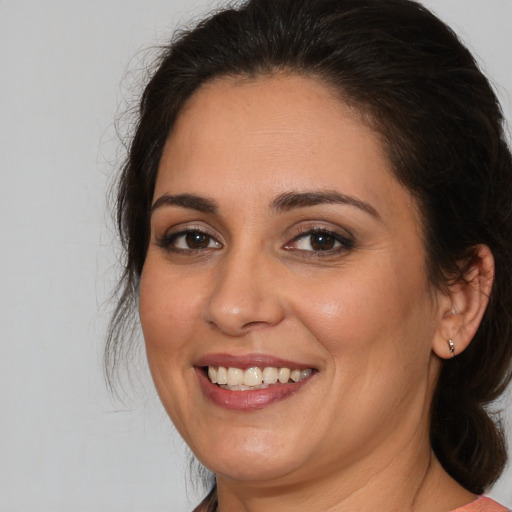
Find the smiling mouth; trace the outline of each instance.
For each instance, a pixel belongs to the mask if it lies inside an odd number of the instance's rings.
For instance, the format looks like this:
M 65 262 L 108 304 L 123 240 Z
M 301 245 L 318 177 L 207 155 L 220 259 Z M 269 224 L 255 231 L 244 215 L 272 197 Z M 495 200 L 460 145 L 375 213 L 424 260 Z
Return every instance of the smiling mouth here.
M 234 367 L 209 366 L 204 368 L 210 382 L 224 389 L 232 391 L 244 391 L 264 389 L 285 384 L 290 384 L 297 383 L 306 379 L 315 371 L 311 368 L 299 369 L 292 369 L 284 367 L 251 367 L 246 369 L 242 369 Z

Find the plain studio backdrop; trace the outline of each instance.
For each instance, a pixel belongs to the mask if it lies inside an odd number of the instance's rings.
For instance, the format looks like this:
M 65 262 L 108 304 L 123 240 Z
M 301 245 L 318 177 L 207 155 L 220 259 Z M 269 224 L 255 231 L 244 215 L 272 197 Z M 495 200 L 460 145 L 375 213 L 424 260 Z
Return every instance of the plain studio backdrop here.
M 188 458 L 185 447 L 171 426 L 150 385 L 135 382 L 139 390 L 124 406 L 110 399 L 100 366 L 104 335 L 111 306 L 106 302 L 117 275 L 115 268 L 117 247 L 105 199 L 120 145 L 112 123 L 141 90 L 136 85 L 145 61 L 141 50 L 166 39 L 174 28 L 218 4 L 199 0 L 0 0 L 0 253 L 0 512 L 150 512 L 154 511 L 187 512 L 198 499 L 187 479 Z M 512 0 L 424 0 L 426 4 L 453 26 L 475 53 L 495 85 L 508 119 L 512 120 Z M 512 506 L 512 471 L 510 467 L 490 494 L 507 505 Z M 512 440 L 512 403 L 510 390 L 502 405 L 508 414 L 508 434 Z M 138 357 L 132 364 L 144 368 L 143 350 Z M 142 370 L 141 382 L 149 381 Z

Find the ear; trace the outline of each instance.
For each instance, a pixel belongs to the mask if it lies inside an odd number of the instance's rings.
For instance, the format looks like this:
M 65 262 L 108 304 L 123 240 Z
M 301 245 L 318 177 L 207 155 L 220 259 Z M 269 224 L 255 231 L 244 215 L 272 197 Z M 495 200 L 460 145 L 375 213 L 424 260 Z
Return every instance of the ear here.
M 440 358 L 447 359 L 459 354 L 467 348 L 474 336 L 479 326 L 488 304 L 494 277 L 494 258 L 489 248 L 485 245 L 477 245 L 475 249 L 471 264 L 457 281 L 449 286 L 448 293 L 439 300 L 441 319 L 433 343 L 433 350 Z M 452 341 L 453 352 L 449 349 Z

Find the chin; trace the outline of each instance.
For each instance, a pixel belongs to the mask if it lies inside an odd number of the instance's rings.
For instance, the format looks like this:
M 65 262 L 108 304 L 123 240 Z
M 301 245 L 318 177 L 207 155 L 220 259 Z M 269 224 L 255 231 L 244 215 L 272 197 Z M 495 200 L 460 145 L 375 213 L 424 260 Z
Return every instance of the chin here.
M 254 430 L 247 432 L 242 432 L 230 427 L 224 429 L 224 435 L 214 437 L 206 436 L 202 437 L 203 442 L 197 443 L 193 448 L 194 453 L 200 462 L 211 471 L 217 475 L 240 481 L 255 481 L 278 480 L 304 466 L 307 456 L 297 451 L 298 444 L 294 440 L 295 436 L 283 430 L 279 436 L 272 435 L 272 432 Z
M 253 454 L 231 453 L 226 459 L 222 457 L 213 457 L 209 465 L 210 460 L 201 461 L 204 466 L 217 475 L 233 480 L 249 482 L 258 482 L 271 481 L 276 482 L 297 471 L 302 466 L 298 461 L 287 457 L 281 454 L 277 458 L 275 454 L 261 457 Z

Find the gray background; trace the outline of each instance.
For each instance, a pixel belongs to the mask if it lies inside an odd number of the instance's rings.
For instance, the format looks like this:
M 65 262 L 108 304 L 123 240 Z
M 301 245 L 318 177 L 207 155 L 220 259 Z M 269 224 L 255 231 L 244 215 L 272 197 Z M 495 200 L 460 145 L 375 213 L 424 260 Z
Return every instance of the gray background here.
M 117 248 L 104 198 L 119 147 L 112 121 L 138 92 L 135 84 L 145 60 L 140 50 L 166 37 L 176 25 L 197 15 L 217 2 L 177 0 L 0 0 L 0 382 L 0 512 L 95 511 L 161 511 L 184 512 L 198 499 L 187 482 L 187 452 L 158 404 L 144 369 L 143 354 L 132 365 L 142 367 L 135 393 L 125 406 L 110 399 L 105 387 L 100 364 L 104 331 L 111 305 L 106 300 L 116 277 L 115 265 Z M 449 22 L 472 48 L 495 83 L 508 119 L 512 120 L 512 0 L 424 0 L 428 5 Z M 512 507 L 512 472 L 510 468 L 490 494 Z M 508 433 L 512 432 L 512 408 L 510 390 L 504 403 L 508 412 Z

